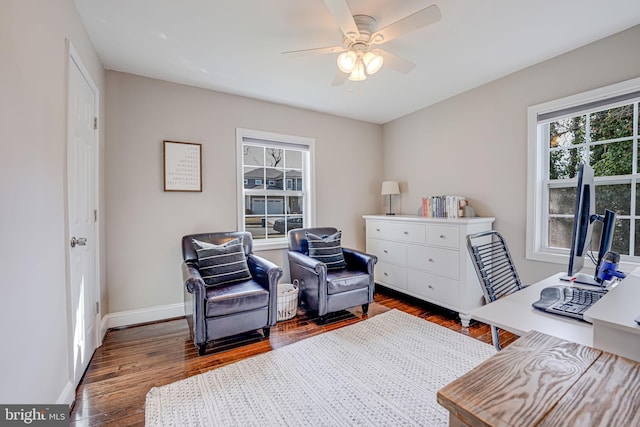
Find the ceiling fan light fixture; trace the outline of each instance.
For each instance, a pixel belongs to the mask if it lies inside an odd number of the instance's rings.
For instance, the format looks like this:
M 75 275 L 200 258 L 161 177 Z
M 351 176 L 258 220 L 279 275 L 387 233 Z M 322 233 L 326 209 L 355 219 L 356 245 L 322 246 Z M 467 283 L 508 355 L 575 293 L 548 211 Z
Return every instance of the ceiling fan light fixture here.
M 338 56 L 337 61 L 338 68 L 343 72 L 347 73 L 351 73 L 356 67 L 357 54 L 349 49 L 348 51 L 343 52 Z
M 366 80 L 367 77 L 365 72 L 364 65 L 361 61 L 357 61 L 357 62 L 354 69 L 349 77 L 349 80 L 354 81 L 361 81 Z
M 371 75 L 376 73 L 380 69 L 383 64 L 383 56 L 378 52 L 369 51 L 364 54 L 363 59 L 364 64 L 366 67 L 366 72 Z

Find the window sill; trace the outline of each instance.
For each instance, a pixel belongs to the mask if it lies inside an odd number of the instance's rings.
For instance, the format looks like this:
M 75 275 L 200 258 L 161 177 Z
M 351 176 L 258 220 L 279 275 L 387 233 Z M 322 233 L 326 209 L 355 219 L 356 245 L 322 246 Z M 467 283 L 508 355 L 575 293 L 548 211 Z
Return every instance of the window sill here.
M 284 240 L 270 241 L 258 241 L 254 240 L 253 248 L 256 252 L 269 250 L 273 250 L 288 249 L 288 241 L 283 239 Z

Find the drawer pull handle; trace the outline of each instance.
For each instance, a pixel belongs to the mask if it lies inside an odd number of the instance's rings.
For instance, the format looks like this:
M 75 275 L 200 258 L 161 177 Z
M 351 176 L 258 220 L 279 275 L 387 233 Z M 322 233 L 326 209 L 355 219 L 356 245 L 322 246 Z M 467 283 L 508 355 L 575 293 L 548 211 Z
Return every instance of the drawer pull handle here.
M 377 228 L 376 231 L 379 232 L 380 230 L 381 229 Z
M 388 273 L 386 272 L 382 273 L 385 275 L 383 276 L 388 276 Z
M 445 239 L 446 237 L 446 236 L 441 234 L 439 237 L 442 239 Z
M 404 234 L 407 235 L 409 234 L 408 231 L 404 231 Z
M 388 254 L 388 250 L 384 250 L 382 251 L 386 254 Z
M 434 289 L 432 285 L 428 285 L 428 288 L 432 290 Z
M 430 258 L 427 260 L 430 262 L 434 262 L 434 259 Z

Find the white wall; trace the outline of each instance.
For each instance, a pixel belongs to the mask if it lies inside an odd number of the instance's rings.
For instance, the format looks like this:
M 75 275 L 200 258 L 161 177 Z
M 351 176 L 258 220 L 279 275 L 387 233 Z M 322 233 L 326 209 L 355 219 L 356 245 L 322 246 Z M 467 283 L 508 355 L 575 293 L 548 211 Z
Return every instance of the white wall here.
M 30 0 L 1 0 L 0 6 L 0 129 L 2 152 L 0 156 L 0 237 L 0 257 L 2 261 L 0 271 L 0 326 L 2 346 L 0 353 L 0 400 L 3 404 L 18 403 L 55 403 L 61 399 L 68 403 L 70 374 L 67 335 L 68 328 L 66 272 L 66 142 L 67 56 L 66 39 L 70 39 L 101 91 L 104 85 L 104 72 L 71 0 L 42 1 Z
M 344 245 L 364 249 L 365 242 L 363 214 L 379 212 L 382 159 L 382 126 L 373 124 L 127 74 L 109 71 L 107 75 L 107 138 L 106 167 L 108 310 L 113 316 L 126 315 L 128 311 L 182 304 L 181 259 L 180 239 L 183 235 L 199 232 L 236 230 L 236 127 L 315 138 L 317 224 L 334 226 L 343 230 Z M 162 140 L 184 141 L 202 144 L 203 166 L 203 192 L 197 193 L 163 192 Z M 285 250 L 259 253 L 283 267 L 288 277 Z
M 383 125 L 384 178 L 402 180 L 402 213 L 415 214 L 423 196 L 443 194 L 466 195 L 480 216 L 496 216 L 494 227 L 505 236 L 523 281 L 529 283 L 565 269 L 564 265 L 527 261 L 525 257 L 527 153 L 527 107 L 536 104 L 593 89 L 640 76 L 640 56 L 637 52 L 640 39 L 640 25 L 628 30 L 523 70 Z

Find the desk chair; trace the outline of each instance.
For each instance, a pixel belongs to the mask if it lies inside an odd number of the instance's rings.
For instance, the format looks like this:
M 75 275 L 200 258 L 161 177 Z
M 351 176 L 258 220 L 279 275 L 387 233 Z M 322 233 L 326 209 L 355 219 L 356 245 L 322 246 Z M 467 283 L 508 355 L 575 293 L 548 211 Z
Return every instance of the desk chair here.
M 524 288 L 521 283 L 505 240 L 497 231 L 492 230 L 469 235 L 466 237 L 468 250 L 472 260 L 483 291 L 486 304 Z M 493 344 L 499 352 L 501 349 L 497 327 L 490 324 Z

